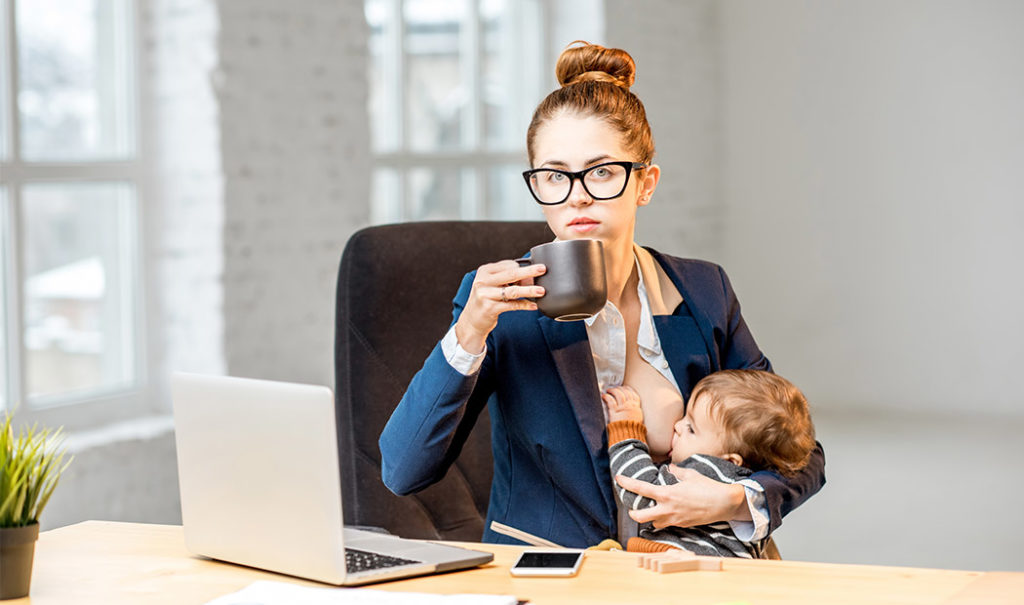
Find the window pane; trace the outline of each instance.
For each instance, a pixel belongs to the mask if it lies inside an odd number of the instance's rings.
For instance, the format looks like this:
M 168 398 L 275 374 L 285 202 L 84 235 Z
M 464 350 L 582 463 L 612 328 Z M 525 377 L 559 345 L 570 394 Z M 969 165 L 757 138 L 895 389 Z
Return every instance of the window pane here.
M 8 114 L 9 84 L 8 63 L 6 58 L 8 46 L 7 33 L 8 0 L 0 0 L 0 47 L 2 51 L 0 61 L 0 161 L 8 159 L 10 155 L 10 127 L 8 123 Z
M 482 36 L 483 115 L 484 141 L 487 148 L 497 150 L 518 150 L 524 146 L 526 131 L 534 109 L 542 98 L 538 68 L 542 63 L 543 42 L 540 35 L 541 12 L 536 0 L 481 0 Z
M 450 0 L 443 2 L 428 0 L 408 0 L 404 3 L 406 68 L 405 81 L 407 126 L 410 148 L 419 151 L 454 149 L 461 145 L 463 114 L 472 101 L 471 93 L 463 79 L 460 57 L 460 42 L 461 24 L 467 12 L 466 0 Z
M 27 391 L 30 398 L 76 391 L 106 389 L 131 385 L 135 374 L 134 343 L 134 241 L 135 208 L 133 187 L 124 184 L 39 184 L 25 187 L 22 206 L 24 242 L 24 339 L 26 350 Z
M 6 189 L 0 188 L 0 282 L 3 286 L 0 290 L 0 410 L 7 409 L 8 369 L 8 356 L 7 352 L 9 344 L 7 338 L 6 327 L 8 319 L 6 306 L 8 282 L 7 275 L 7 245 L 10 241 L 10 236 L 8 218 L 8 203 Z
M 539 206 L 533 199 L 527 188 L 522 176 L 523 165 L 503 165 L 489 169 L 488 175 L 488 218 L 496 220 L 544 220 L 543 214 Z
M 406 220 L 452 220 L 461 218 L 461 207 L 463 183 L 462 170 L 457 168 L 439 169 L 420 169 L 409 170 L 407 183 L 409 204 Z
M 17 97 L 22 155 L 27 160 L 85 160 L 118 158 L 130 155 L 132 134 L 129 130 L 133 117 L 129 91 L 133 90 L 130 68 L 129 2 L 125 0 L 33 0 L 17 2 L 19 91 Z
M 382 152 L 393 151 L 401 147 L 401 119 L 400 83 L 399 76 L 401 47 L 398 39 L 398 16 L 393 13 L 398 4 L 390 0 L 366 0 L 365 7 L 366 18 L 370 29 L 369 46 L 370 62 L 369 77 L 369 105 L 371 136 L 374 151 Z

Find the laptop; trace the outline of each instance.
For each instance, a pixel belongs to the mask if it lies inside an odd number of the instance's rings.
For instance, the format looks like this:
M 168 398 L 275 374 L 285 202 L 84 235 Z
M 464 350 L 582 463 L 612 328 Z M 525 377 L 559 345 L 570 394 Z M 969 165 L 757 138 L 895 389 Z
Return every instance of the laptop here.
M 181 505 L 186 548 L 197 555 L 336 585 L 356 585 L 474 567 L 492 561 L 493 554 L 344 527 L 333 392 L 326 387 L 219 376 L 174 374 L 172 386 Z

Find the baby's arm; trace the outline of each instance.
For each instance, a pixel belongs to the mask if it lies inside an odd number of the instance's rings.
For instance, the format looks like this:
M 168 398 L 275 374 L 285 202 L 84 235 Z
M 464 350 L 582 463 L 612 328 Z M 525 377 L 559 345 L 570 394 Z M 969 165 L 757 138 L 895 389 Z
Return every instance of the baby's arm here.
M 609 419 L 608 429 L 610 466 L 612 476 L 623 475 L 656 485 L 669 485 L 677 482 L 676 478 L 666 469 L 659 470 L 651 458 L 646 440 L 646 432 L 639 397 L 635 390 L 627 386 L 610 388 L 602 397 L 607 407 Z M 625 506 L 634 510 L 654 506 L 656 502 L 620 487 L 616 483 L 615 488 L 619 499 Z

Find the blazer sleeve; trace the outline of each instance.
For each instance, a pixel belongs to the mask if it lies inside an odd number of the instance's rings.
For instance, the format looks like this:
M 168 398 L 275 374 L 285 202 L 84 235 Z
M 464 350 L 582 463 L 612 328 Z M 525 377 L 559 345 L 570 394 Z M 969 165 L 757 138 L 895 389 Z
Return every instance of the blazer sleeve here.
M 464 376 L 454 369 L 445 358 L 439 341 L 413 379 L 380 435 L 379 442 L 382 464 L 382 482 L 397 495 L 406 495 L 419 491 L 440 480 L 457 457 L 493 389 L 491 382 L 492 367 L 491 352 L 495 348 L 488 343 L 488 353 L 479 371 L 472 376 Z M 453 323 L 457 320 L 468 298 L 474 276 L 472 272 L 465 277 L 453 303 Z
M 719 275 L 721 280 L 725 310 L 725 322 L 720 334 L 715 334 L 720 346 L 722 369 L 752 369 L 773 372 L 771 363 L 759 348 L 755 341 L 751 332 L 742 315 L 739 301 L 724 270 L 718 266 Z
M 824 452 L 820 442 L 816 442 L 816 446 L 806 467 L 792 477 L 787 477 L 771 471 L 758 471 L 749 478 L 763 486 L 766 503 L 769 513 L 769 534 L 782 524 L 782 518 L 820 490 L 825 484 L 824 468 L 825 464 Z
M 750 478 L 763 487 L 769 519 L 769 534 L 781 525 L 783 517 L 819 491 L 825 485 L 825 461 L 823 447 L 817 443 L 807 466 L 794 476 L 788 477 L 769 471 L 755 472 Z M 773 371 L 771 364 L 758 347 L 740 311 L 740 305 L 725 271 L 719 268 L 726 301 L 726 318 L 725 339 L 721 357 L 724 369 L 753 369 Z

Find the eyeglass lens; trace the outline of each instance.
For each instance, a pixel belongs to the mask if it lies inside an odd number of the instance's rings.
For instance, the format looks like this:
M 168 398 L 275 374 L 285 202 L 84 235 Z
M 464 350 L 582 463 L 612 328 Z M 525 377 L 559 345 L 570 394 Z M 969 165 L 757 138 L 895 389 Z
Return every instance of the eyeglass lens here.
M 625 188 L 628 172 L 625 167 L 615 164 L 609 164 L 594 167 L 585 173 L 582 180 L 584 187 L 589 195 L 596 199 L 610 199 L 618 196 Z M 573 180 L 570 176 L 562 172 L 554 170 L 537 170 L 530 176 L 530 185 L 537 198 L 544 203 L 559 203 L 567 199 L 570 194 Z

